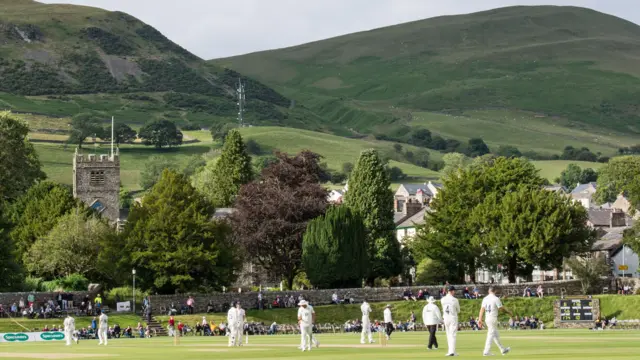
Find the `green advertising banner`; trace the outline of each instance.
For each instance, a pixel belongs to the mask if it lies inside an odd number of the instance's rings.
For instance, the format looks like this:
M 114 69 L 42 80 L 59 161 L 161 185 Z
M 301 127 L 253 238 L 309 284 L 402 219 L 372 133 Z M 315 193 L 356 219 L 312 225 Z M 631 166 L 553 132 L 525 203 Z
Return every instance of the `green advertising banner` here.
M 47 341 L 59 341 L 64 340 L 65 336 L 63 332 L 55 331 L 57 332 L 33 332 L 11 333 L 0 333 L 0 343 L 17 343 L 24 342 Z

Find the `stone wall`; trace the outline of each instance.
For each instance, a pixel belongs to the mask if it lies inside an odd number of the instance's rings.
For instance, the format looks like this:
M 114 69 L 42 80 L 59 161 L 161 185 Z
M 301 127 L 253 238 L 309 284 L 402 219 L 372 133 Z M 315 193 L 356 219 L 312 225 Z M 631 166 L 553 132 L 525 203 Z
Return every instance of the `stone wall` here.
M 29 294 L 34 294 L 36 306 L 40 306 L 50 299 L 56 301 L 58 293 L 56 292 L 18 292 L 14 293 L 0 293 L 0 302 L 7 311 L 13 303 L 19 304 L 20 299 L 24 300 L 26 307 Z M 95 291 L 68 292 L 64 292 L 73 295 L 74 306 L 78 307 L 87 294 L 92 301 L 97 293 L 96 289 Z
M 252 309 L 257 307 L 257 292 L 232 292 L 230 293 L 194 294 L 160 295 L 151 296 L 150 299 L 154 313 L 164 312 L 173 302 L 178 310 L 185 305 L 189 296 L 193 296 L 195 301 L 195 312 L 205 313 L 210 300 L 216 312 L 225 312 L 232 301 L 240 301 L 244 308 Z M 263 292 L 263 299 L 271 304 L 277 296 L 285 297 L 301 295 L 314 305 L 322 305 L 329 304 L 333 293 L 337 293 L 340 298 L 346 297 L 353 298 L 358 304 L 365 298 L 370 302 L 384 302 L 401 300 L 405 288 L 359 288 L 355 289 L 341 289 L 290 291 Z M 563 295 L 581 295 L 580 281 L 574 280 L 570 281 L 548 281 L 542 283 L 546 295 L 558 296 Z M 495 285 L 497 295 L 510 297 L 521 296 L 528 285 L 535 292 L 538 283 L 523 283 L 519 284 L 511 284 Z M 426 290 L 436 298 L 441 286 L 426 286 L 424 287 L 411 287 L 412 293 L 417 294 L 420 289 Z M 486 295 L 489 285 L 476 285 L 482 295 Z M 457 294 L 460 298 L 465 285 L 454 285 L 458 290 Z M 603 280 L 603 285 L 597 288 L 608 286 L 608 282 Z M 467 285 L 471 292 L 474 286 Z

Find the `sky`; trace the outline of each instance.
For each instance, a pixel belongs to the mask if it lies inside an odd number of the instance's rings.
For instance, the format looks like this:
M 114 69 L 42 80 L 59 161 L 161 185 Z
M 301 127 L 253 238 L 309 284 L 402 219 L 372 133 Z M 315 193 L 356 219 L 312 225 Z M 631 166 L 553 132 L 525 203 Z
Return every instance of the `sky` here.
M 640 25 L 640 11 L 639 0 L 558 0 L 554 1 L 498 0 L 39 0 L 46 3 L 64 3 L 93 6 L 109 10 L 126 12 L 156 28 L 172 40 L 204 59 L 220 58 L 264 50 L 286 47 L 360 31 L 443 15 L 461 14 L 514 5 L 569 5 L 585 7 L 621 17 Z

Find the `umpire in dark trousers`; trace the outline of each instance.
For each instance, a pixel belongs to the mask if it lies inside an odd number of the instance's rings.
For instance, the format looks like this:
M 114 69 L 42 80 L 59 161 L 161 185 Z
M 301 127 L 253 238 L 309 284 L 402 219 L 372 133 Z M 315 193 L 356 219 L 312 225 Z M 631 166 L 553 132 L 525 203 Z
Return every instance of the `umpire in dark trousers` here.
M 431 350 L 438 349 L 438 343 L 436 337 L 436 333 L 438 325 L 442 322 L 442 318 L 441 313 L 437 305 L 435 305 L 435 300 L 431 295 L 427 300 L 427 304 L 424 306 L 422 315 L 425 326 L 427 326 L 429 332 L 429 336 L 428 349 Z

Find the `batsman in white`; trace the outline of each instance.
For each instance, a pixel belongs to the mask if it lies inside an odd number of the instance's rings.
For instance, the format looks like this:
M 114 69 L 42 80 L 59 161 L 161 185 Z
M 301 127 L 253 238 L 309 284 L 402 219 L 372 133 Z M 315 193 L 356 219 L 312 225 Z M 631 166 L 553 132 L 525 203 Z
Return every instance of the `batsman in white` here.
M 245 311 L 241 306 L 240 302 L 236 303 L 237 312 L 238 318 L 237 316 L 236 327 L 235 346 L 241 346 L 243 345 L 242 341 L 243 339 L 244 327 L 246 320 L 246 315 Z
M 237 323 L 239 316 L 237 305 L 234 301 L 233 307 L 232 305 L 228 311 L 227 318 L 229 338 L 228 345 L 230 347 L 235 346 L 236 341 L 237 327 Z
M 458 315 L 460 312 L 460 308 L 458 300 L 455 296 L 455 287 L 450 286 L 447 295 L 441 299 L 442 309 L 443 316 L 448 345 L 448 353 L 444 356 L 457 356 L 456 349 L 456 341 L 458 325 Z
M 503 356 L 511 351 L 509 347 L 505 347 L 501 344 L 498 331 L 498 319 L 499 311 L 501 310 L 507 312 L 513 319 L 513 313 L 502 305 L 501 300 L 495 295 L 495 291 L 493 287 L 490 287 L 488 291 L 490 293 L 483 299 L 478 318 L 478 323 L 479 327 L 482 327 L 483 321 L 483 316 L 486 312 L 486 323 L 488 330 L 487 337 L 483 354 L 485 356 L 493 356 L 490 352 L 491 344 L 492 340 L 497 345 Z
M 108 334 L 108 317 L 105 313 L 101 313 L 98 320 L 98 331 L 99 345 L 105 344 L 103 345 L 107 346 Z
M 68 314 L 64 321 L 63 326 L 64 324 L 64 333 L 66 341 L 66 345 L 69 346 L 72 344 L 72 339 L 77 345 L 78 343 L 78 338 L 75 333 L 75 319 L 69 314 Z
M 298 321 L 300 326 L 301 334 L 301 347 L 302 351 L 311 351 L 312 333 L 312 328 L 315 321 L 315 313 L 309 308 L 309 304 L 306 300 L 302 300 L 299 304 L 298 315 Z
M 371 324 L 369 316 L 372 310 L 366 299 L 364 299 L 362 306 L 361 304 L 362 321 L 361 344 L 365 344 L 365 337 L 367 337 L 369 343 L 374 343 L 371 331 Z

